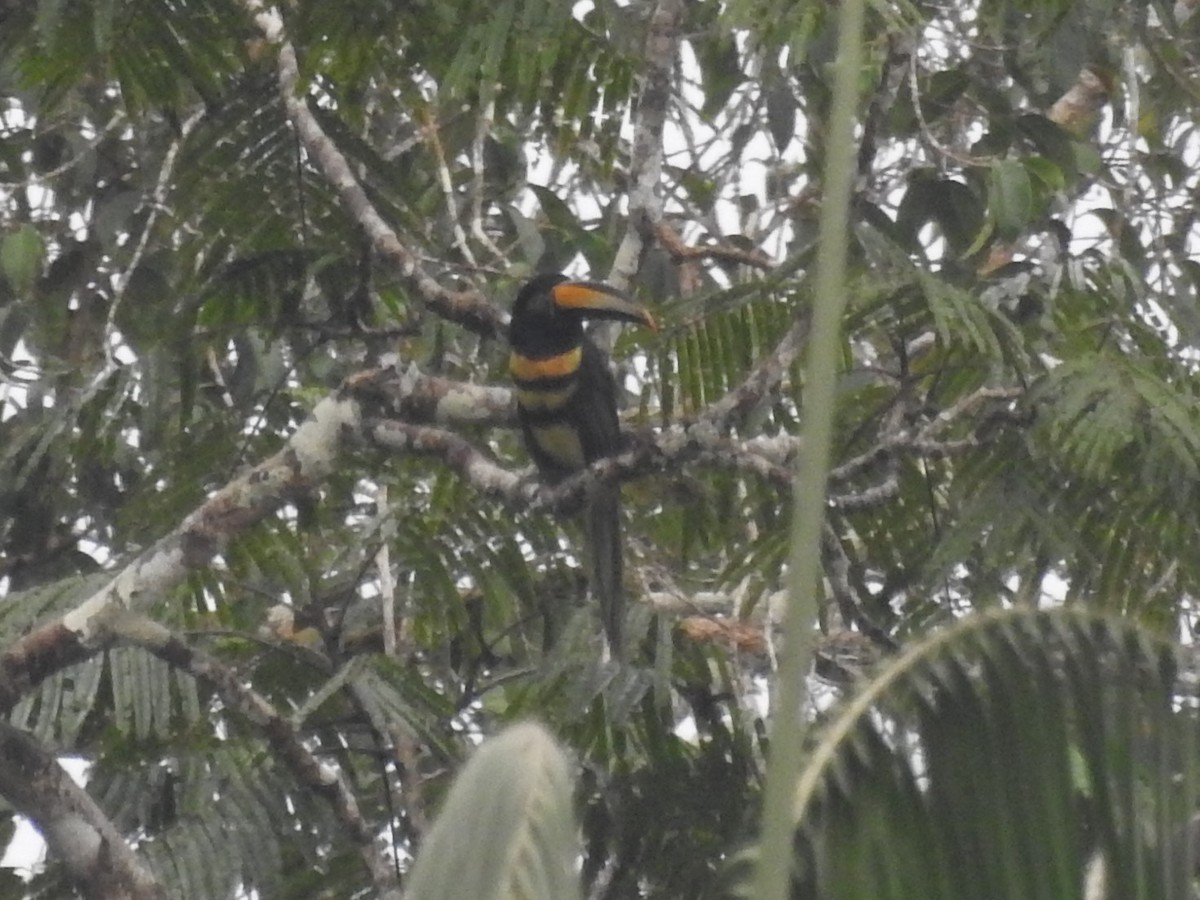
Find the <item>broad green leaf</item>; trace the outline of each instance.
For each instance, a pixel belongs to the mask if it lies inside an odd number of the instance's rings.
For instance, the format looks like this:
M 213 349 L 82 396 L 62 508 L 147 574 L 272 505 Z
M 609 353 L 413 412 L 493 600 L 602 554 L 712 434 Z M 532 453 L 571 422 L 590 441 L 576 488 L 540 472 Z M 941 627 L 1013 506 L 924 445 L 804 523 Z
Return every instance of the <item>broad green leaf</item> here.
M 1029 175 L 1024 165 L 1017 160 L 1003 160 L 994 164 L 990 174 L 988 195 L 990 215 L 1001 238 L 1010 240 L 1021 234 L 1030 223 L 1033 212 L 1033 193 Z
M 1066 180 L 1062 171 L 1054 162 L 1047 158 L 1033 156 L 1023 160 L 1024 166 L 1033 177 L 1037 179 L 1052 193 L 1058 193 L 1066 188 Z
M 42 237 L 34 226 L 26 223 L 0 237 L 0 271 L 18 293 L 28 295 L 41 273 L 45 250 Z

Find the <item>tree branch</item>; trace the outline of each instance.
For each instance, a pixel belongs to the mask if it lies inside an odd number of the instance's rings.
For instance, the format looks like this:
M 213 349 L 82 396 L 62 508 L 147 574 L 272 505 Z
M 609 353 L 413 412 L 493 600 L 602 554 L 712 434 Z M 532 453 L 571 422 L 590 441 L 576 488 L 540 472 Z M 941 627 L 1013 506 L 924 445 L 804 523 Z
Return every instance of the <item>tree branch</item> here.
M 164 900 L 167 894 L 152 873 L 145 868 L 116 828 L 86 791 L 74 782 L 52 753 L 29 735 L 4 722 L 0 722 L 0 793 L 36 825 L 54 856 L 63 862 L 85 897 L 95 900 Z
M 360 420 L 358 404 L 332 395 L 322 400 L 281 450 L 220 489 L 183 520 L 178 527 L 117 572 L 105 586 L 68 613 L 29 632 L 0 652 L 0 711 L 8 711 L 26 691 L 52 673 L 87 658 L 103 641 L 94 624 L 97 614 L 114 607 L 138 611 L 146 610 L 182 581 L 189 571 L 209 563 L 233 537 L 323 481 L 334 467 L 345 432 L 356 429 Z
M 725 244 L 717 244 L 702 246 L 693 246 L 686 243 L 678 232 L 668 222 L 660 222 L 656 229 L 656 236 L 663 247 L 676 263 L 708 259 L 714 259 L 721 262 L 739 264 L 767 271 L 775 266 L 773 262 L 761 249 L 747 249 Z
M 685 6 L 684 0 L 660 0 L 652 14 L 644 55 L 645 68 L 634 121 L 634 133 L 631 153 L 628 224 L 607 279 L 618 288 L 627 288 L 637 272 L 646 244 L 653 240 L 663 212 L 663 202 L 659 192 L 663 157 L 662 138 L 671 91 L 674 66 L 679 50 L 681 26 Z
M 268 42 L 276 47 L 279 86 L 286 113 L 307 153 L 314 158 L 348 213 L 363 229 L 379 256 L 395 267 L 429 309 L 438 315 L 484 337 L 501 337 L 506 329 L 507 315 L 474 291 L 456 291 L 443 287 L 423 269 L 418 253 L 404 244 L 375 208 L 343 155 L 313 116 L 300 89 L 299 69 L 295 50 L 284 34 L 282 20 L 276 8 L 262 8 L 258 0 L 243 0 L 243 5 L 253 16 Z
M 389 451 L 425 455 L 441 460 L 482 494 L 495 497 L 515 509 L 570 514 L 582 508 L 592 487 L 600 483 L 629 479 L 694 463 L 753 474 L 785 494 L 793 488 L 793 469 L 753 450 L 753 442 L 738 442 L 721 435 L 703 422 L 654 432 L 647 430 L 631 434 L 630 448 L 616 456 L 598 460 L 584 470 L 552 486 L 539 481 L 536 476 L 506 468 L 457 433 L 433 427 L 384 418 L 367 420 L 361 432 L 367 441 Z M 884 449 L 871 450 L 871 460 L 907 454 L 924 458 L 959 455 L 980 446 L 973 437 L 948 443 L 924 438 L 889 439 Z M 829 496 L 828 503 L 833 510 L 856 511 L 882 506 L 899 495 L 899 482 L 892 474 L 879 483 Z
M 422 423 L 512 425 L 512 391 L 427 376 L 414 365 L 402 372 L 396 369 L 366 370 L 350 377 L 342 390 L 322 400 L 281 450 L 220 489 L 184 519 L 178 527 L 117 572 L 106 585 L 70 612 L 37 628 L 0 651 L 0 711 L 7 710 L 44 677 L 91 656 L 102 643 L 92 619 L 113 607 L 142 612 L 161 600 L 193 570 L 209 563 L 235 536 L 318 485 L 334 470 L 342 443 L 351 435 L 391 451 L 412 452 L 441 459 L 481 492 L 518 509 L 570 513 L 582 507 L 589 489 L 598 482 L 625 479 L 695 462 L 752 474 L 781 491 L 791 489 L 792 473 L 788 460 L 798 443 L 791 435 L 734 440 L 715 425 L 724 398 L 694 424 L 631 434 L 630 449 L 552 487 L 501 465 L 457 433 L 391 417 L 399 414 Z M 960 455 L 981 445 L 974 431 L 954 440 L 938 439 L 945 429 L 986 402 L 1010 402 L 1021 396 L 1021 389 L 984 387 L 939 414 L 914 434 L 907 430 L 884 434 L 875 446 L 831 473 L 831 481 L 848 482 L 879 462 L 902 455 L 929 459 Z M 853 512 L 890 503 L 898 488 L 893 477 L 883 482 L 829 497 L 831 508 Z M 792 348 L 783 345 L 757 369 L 760 386 L 780 377 Z M 731 415 L 748 407 L 730 403 Z M 757 387 L 738 390 L 753 398 Z M 788 334 L 800 341 L 797 328 Z
M 226 706 L 259 728 L 275 753 L 305 788 L 328 803 L 344 834 L 357 848 L 369 872 L 378 896 L 387 900 L 400 900 L 399 886 L 392 864 L 380 850 L 376 829 L 362 815 L 355 797 L 339 770 L 321 764 L 304 742 L 289 720 L 282 716 L 266 698 L 244 685 L 239 675 L 220 661 L 191 646 L 164 626 L 143 616 L 115 609 L 100 618 L 98 626 L 107 638 L 143 648 L 174 667 L 189 673 L 212 688 Z
M 740 384 L 710 406 L 703 414 L 703 420 L 720 432 L 724 432 L 736 426 L 744 417 L 761 403 L 766 395 L 780 384 L 799 355 L 806 341 L 811 320 L 810 310 L 807 305 L 773 351 L 756 365 Z
M 427 375 L 414 363 L 404 368 L 394 367 L 365 370 L 349 375 L 344 385 L 345 390 L 361 402 L 367 414 L 399 419 L 412 423 L 447 425 L 453 424 L 513 427 L 516 423 L 515 402 L 510 388 L 491 385 L 482 385 Z
M 882 627 L 872 620 L 863 607 L 862 599 L 850 583 L 850 560 L 834 530 L 827 523 L 822 534 L 822 555 L 831 592 L 846 626 L 855 626 L 872 641 L 877 648 L 893 653 L 899 649 L 899 643 Z
M 500 466 L 466 439 L 451 431 L 389 419 L 368 419 L 363 430 L 366 440 L 386 450 L 437 457 L 483 494 L 499 497 L 517 506 L 529 506 L 538 493 L 537 482 Z

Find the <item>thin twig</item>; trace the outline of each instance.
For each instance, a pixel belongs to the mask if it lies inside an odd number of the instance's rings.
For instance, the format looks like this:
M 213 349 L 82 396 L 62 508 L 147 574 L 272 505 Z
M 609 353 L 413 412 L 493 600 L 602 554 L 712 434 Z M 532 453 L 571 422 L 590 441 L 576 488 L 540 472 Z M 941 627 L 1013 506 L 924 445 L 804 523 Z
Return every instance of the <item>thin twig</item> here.
M 477 265 L 461 224 L 452 179 L 438 132 L 438 124 L 432 110 L 427 106 L 424 110 L 422 128 L 425 142 L 435 160 L 439 183 L 445 204 L 455 246 L 467 264 L 473 267 Z
M 471 219 L 471 231 L 476 240 L 498 261 L 504 262 L 505 255 L 486 232 L 483 226 L 483 199 L 485 184 L 485 142 L 493 127 L 495 112 L 495 103 L 494 96 L 489 96 L 476 118 L 476 125 L 471 154 L 472 174 L 470 185 Z
M 382 633 L 384 652 L 389 658 L 395 658 L 397 654 L 395 600 L 396 587 L 390 560 L 390 541 L 385 524 L 380 524 L 383 532 L 375 558 L 376 567 L 378 572 L 381 600 Z M 380 484 L 377 490 L 376 499 L 379 520 L 383 520 L 388 514 L 388 492 L 386 484 Z
M 703 415 L 703 419 L 716 429 L 723 432 L 737 425 L 740 419 L 760 404 L 768 393 L 776 388 L 783 380 L 798 357 L 805 344 L 809 331 L 811 316 L 807 307 L 799 312 L 795 321 L 771 353 L 757 364 L 740 384 L 710 406 Z
M 757 249 L 746 249 L 726 244 L 717 244 L 701 246 L 688 245 L 676 231 L 667 222 L 659 222 L 656 232 L 659 241 L 676 262 L 708 259 L 712 259 L 722 262 L 740 264 L 763 270 L 770 270 L 775 264 L 765 253 Z
M 935 135 L 925 118 L 920 99 L 920 91 L 918 81 L 918 58 L 914 53 L 909 60 L 909 78 L 913 107 L 919 123 L 922 135 L 930 146 L 940 154 L 963 165 L 971 167 L 993 165 L 999 158 L 992 156 L 975 156 L 957 151 L 941 143 Z

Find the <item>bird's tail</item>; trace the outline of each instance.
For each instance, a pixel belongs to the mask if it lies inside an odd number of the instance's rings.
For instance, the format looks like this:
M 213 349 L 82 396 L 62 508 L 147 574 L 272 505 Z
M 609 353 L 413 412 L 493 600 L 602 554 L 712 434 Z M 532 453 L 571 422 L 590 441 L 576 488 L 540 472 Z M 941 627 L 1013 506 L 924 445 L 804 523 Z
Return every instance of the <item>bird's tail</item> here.
M 620 522 L 620 482 L 597 484 L 592 490 L 587 503 L 587 526 L 592 568 L 591 590 L 598 600 L 603 624 L 613 657 L 622 657 L 625 602 L 623 578 L 623 553 Z

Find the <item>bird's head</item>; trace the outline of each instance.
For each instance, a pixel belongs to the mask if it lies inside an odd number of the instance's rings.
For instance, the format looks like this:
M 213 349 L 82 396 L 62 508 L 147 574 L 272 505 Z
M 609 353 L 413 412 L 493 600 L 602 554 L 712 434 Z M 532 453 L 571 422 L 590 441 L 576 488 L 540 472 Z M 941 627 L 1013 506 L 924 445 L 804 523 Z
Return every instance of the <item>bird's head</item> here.
M 535 276 L 521 288 L 514 303 L 510 328 L 511 341 L 516 347 L 536 332 L 544 339 L 554 333 L 573 337 L 580 333 L 584 319 L 604 319 L 639 323 L 656 331 L 657 325 L 652 315 L 623 292 L 599 282 L 571 281 L 560 273 L 544 273 Z

